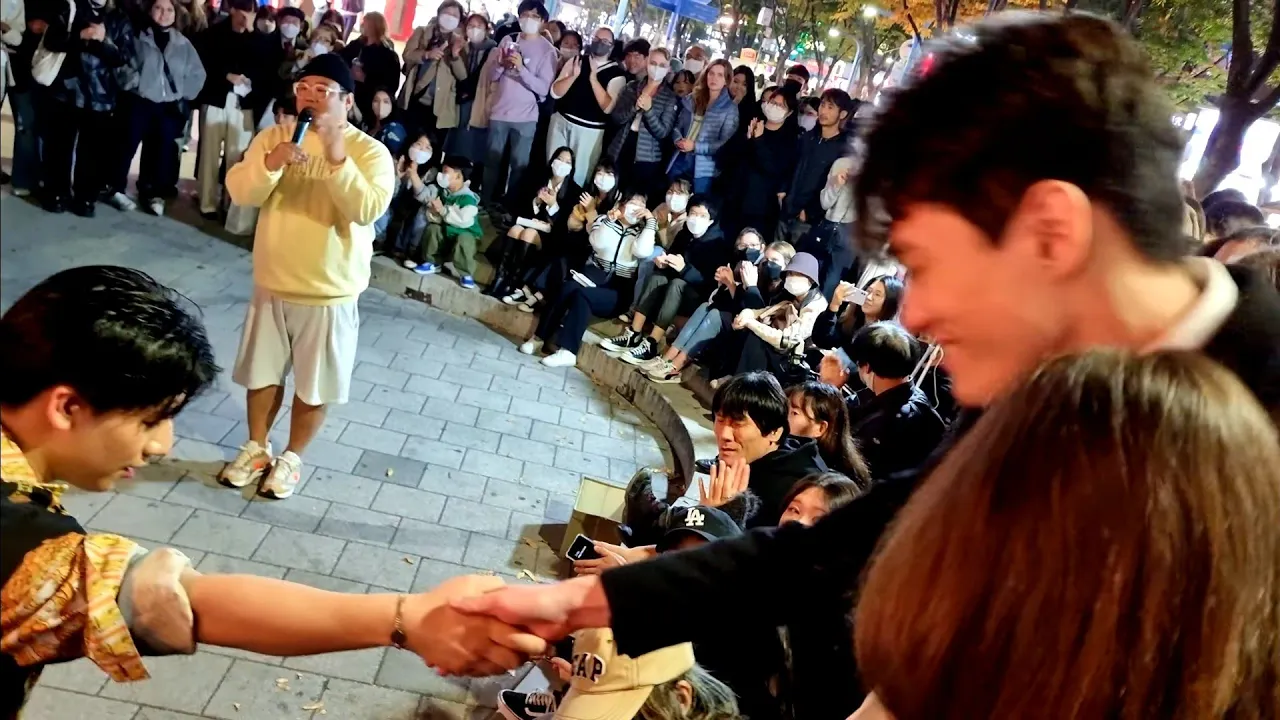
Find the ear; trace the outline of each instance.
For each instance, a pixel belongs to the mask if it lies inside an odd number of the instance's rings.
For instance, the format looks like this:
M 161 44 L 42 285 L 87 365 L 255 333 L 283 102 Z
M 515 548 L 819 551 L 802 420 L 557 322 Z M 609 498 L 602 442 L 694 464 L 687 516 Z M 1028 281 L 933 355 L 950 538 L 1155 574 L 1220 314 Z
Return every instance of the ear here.
M 687 713 L 692 709 L 693 703 L 693 686 L 688 680 L 680 679 L 675 684 L 675 692 L 680 705 L 683 711 Z
M 74 424 L 73 415 L 85 406 L 78 396 L 70 387 L 63 385 L 57 385 L 43 393 L 43 398 L 39 401 L 44 405 L 45 418 L 51 428 L 62 431 L 70 430 Z
M 767 435 L 764 436 L 766 440 L 775 444 L 779 443 L 783 435 L 787 429 L 787 424 L 785 421 L 783 425 Z
M 1000 244 L 1021 254 L 1032 263 L 1041 267 L 1052 277 L 1066 277 L 1082 269 L 1092 252 L 1093 232 L 1092 206 L 1090 200 L 1077 185 L 1057 180 L 1044 180 L 1031 185 L 1024 193 L 1008 223 L 1000 240 Z
M 825 436 L 827 432 L 830 424 L 826 421 L 821 421 L 819 425 L 820 430 L 819 433 L 820 436 Z

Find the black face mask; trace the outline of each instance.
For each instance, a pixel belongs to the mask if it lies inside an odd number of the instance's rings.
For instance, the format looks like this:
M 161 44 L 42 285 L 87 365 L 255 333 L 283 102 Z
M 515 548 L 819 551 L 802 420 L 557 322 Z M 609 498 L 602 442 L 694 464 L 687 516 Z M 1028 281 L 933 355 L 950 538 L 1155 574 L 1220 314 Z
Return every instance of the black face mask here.
M 761 250 L 754 248 L 736 250 L 736 257 L 737 261 L 745 261 L 754 264 L 758 261 L 761 255 Z
M 766 278 L 769 283 L 776 282 L 780 277 L 783 270 L 783 266 L 770 262 L 764 262 L 759 267 L 759 274 Z
M 598 39 L 594 39 L 589 46 L 589 50 L 590 54 L 598 58 L 608 57 L 613 49 L 613 42 Z

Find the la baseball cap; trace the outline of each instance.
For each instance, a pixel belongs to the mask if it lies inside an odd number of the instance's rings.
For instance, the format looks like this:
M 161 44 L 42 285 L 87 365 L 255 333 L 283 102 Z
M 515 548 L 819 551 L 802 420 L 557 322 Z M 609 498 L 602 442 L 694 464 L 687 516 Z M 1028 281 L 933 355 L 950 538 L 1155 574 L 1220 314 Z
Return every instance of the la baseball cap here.
M 738 535 L 743 531 L 730 516 L 717 508 L 700 505 L 672 508 L 668 522 L 668 529 L 657 546 L 658 552 L 663 552 L 676 546 L 682 538 L 692 535 L 711 541 Z
M 581 631 L 575 637 L 571 661 L 572 671 L 569 690 L 559 704 L 554 716 L 558 720 L 633 720 L 655 687 L 679 678 L 693 667 L 695 661 L 693 647 L 689 642 L 664 648 L 634 658 L 617 652 L 612 629 L 598 628 Z

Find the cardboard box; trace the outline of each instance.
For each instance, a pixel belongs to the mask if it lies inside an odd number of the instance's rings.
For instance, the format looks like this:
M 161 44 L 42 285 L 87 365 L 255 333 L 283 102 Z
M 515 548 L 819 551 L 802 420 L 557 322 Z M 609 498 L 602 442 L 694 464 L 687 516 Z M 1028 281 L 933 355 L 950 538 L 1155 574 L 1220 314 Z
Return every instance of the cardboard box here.
M 572 515 L 567 526 L 560 553 L 561 557 L 565 556 L 579 533 L 595 540 L 616 544 L 620 543 L 619 527 L 622 521 L 625 497 L 625 488 L 609 481 L 584 476 L 581 480 Z

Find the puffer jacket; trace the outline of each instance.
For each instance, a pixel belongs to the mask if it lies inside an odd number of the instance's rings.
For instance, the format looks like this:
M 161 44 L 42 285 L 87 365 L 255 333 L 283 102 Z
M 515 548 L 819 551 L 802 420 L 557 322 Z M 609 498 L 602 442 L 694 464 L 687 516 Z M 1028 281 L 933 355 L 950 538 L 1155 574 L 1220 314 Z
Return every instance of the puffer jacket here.
M 120 76 L 122 88 L 154 103 L 188 102 L 196 98 L 203 87 L 206 77 L 204 66 L 192 43 L 173 27 L 163 30 L 148 27 L 137 36 L 130 62 L 123 68 Z M 163 52 L 155 38 L 157 32 L 168 33 L 169 39 Z
M 115 108 L 119 87 L 116 75 L 118 70 L 128 63 L 133 50 L 133 34 L 131 25 L 123 12 L 92 4 L 86 0 L 77 0 L 74 20 L 69 22 L 70 7 L 60 3 L 58 13 L 49 22 L 44 38 L 44 45 L 47 50 L 66 54 L 57 77 L 49 88 L 49 95 L 55 100 L 98 112 L 109 112 Z M 105 33 L 103 40 L 84 40 L 79 37 L 81 31 L 94 24 L 103 24 Z
M 676 119 L 678 98 L 667 83 L 659 83 L 649 111 L 641 113 L 641 121 L 636 144 L 636 162 L 659 162 L 663 157 L 663 142 L 670 134 Z M 647 85 L 647 80 L 642 78 L 628 83 L 620 94 L 610 114 L 611 121 L 618 130 L 608 148 L 608 156 L 616 162 L 632 132 L 631 126 L 638 111 L 636 101 Z
M 717 171 L 716 156 L 724 144 L 732 138 L 738 127 L 739 116 L 738 109 L 728 91 L 724 90 L 704 113 L 704 119 L 694 144 L 694 178 L 713 177 Z M 687 137 L 693 124 L 695 108 L 693 94 L 680 99 L 673 140 Z M 677 158 L 673 157 L 672 165 Z

